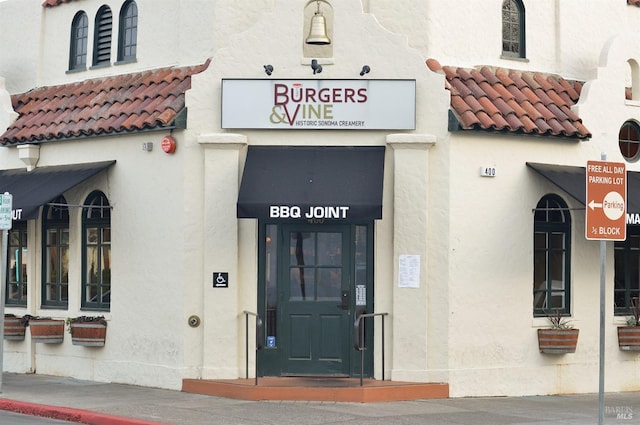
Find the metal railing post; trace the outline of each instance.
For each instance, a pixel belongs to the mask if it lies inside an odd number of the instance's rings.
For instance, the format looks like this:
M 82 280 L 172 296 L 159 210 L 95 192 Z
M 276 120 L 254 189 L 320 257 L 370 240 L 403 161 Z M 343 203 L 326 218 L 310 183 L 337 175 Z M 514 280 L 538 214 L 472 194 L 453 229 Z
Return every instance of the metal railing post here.
M 381 316 L 382 320 L 382 325 L 381 332 L 382 340 L 381 347 L 382 351 L 381 355 L 382 363 L 382 380 L 385 381 L 385 343 L 384 320 L 384 316 L 388 316 L 388 313 L 365 313 L 358 316 L 354 324 L 356 331 L 354 334 L 357 340 L 354 344 L 354 348 L 361 353 L 361 363 L 360 386 L 363 386 L 364 366 L 364 350 L 366 349 L 365 345 L 365 323 L 364 319 L 371 317 Z
M 249 328 L 248 321 L 250 316 L 248 315 L 255 316 L 256 320 L 256 333 L 255 356 L 255 381 L 254 385 L 258 386 L 258 351 L 262 348 L 262 344 L 260 342 L 261 332 L 261 328 L 263 323 L 261 318 L 258 314 L 245 310 L 243 312 L 245 316 L 245 376 L 248 380 L 249 358 L 249 340 L 248 336 Z

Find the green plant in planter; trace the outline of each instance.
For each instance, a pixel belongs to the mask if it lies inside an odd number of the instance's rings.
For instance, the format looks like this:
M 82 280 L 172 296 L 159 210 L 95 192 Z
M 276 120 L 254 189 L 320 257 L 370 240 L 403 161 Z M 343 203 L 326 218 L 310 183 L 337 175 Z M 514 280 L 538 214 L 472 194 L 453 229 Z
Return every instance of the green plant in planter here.
M 551 325 L 551 328 L 557 330 L 564 330 L 573 329 L 573 325 L 571 325 L 570 320 L 566 319 L 562 314 L 561 309 L 554 309 L 547 312 L 547 317 Z
M 636 297 L 637 298 L 633 298 L 631 307 L 629 308 L 631 316 L 627 319 L 627 325 L 630 326 L 640 326 L 640 298 Z

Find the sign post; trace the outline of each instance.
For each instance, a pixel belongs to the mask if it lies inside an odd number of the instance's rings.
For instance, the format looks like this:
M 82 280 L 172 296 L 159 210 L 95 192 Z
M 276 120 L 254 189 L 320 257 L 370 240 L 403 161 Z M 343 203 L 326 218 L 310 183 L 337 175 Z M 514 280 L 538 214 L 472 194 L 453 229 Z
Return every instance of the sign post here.
M 606 240 L 621 241 L 626 239 L 627 180 L 626 167 L 624 163 L 606 162 L 606 155 L 602 154 L 602 161 L 588 161 L 586 173 L 586 196 L 585 235 L 587 240 L 600 240 L 600 318 L 599 357 L 599 419 L 598 424 L 602 425 L 604 421 L 604 396 L 605 354 L 604 346 L 605 334 L 605 313 L 606 307 L 605 274 Z
M 0 229 L 2 232 L 2 241 L 0 259 L 0 318 L 0 392 L 2 392 L 3 372 L 3 358 L 4 349 L 3 345 L 4 337 L 4 315 L 5 293 L 7 273 L 6 274 L 7 257 L 8 231 L 12 226 L 12 195 L 6 192 L 0 195 Z

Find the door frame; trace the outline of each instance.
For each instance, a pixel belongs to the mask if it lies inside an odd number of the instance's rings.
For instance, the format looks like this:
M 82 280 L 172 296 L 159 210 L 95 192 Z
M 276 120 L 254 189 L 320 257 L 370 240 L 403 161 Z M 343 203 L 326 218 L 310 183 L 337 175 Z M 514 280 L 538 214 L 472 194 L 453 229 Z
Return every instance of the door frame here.
M 268 221 L 260 221 L 258 228 L 258 248 L 257 313 L 264 320 L 263 335 L 259 336 L 264 348 L 257 352 L 257 370 L 258 376 L 283 376 L 282 361 L 282 353 L 278 346 L 270 347 L 267 338 L 274 328 L 269 322 L 274 320 L 274 313 L 267 315 L 267 272 L 273 277 L 278 275 L 272 269 L 274 264 L 278 264 L 279 260 L 271 258 L 267 259 L 268 251 L 272 256 L 275 250 L 280 254 L 285 248 L 279 246 L 274 248 L 274 236 L 278 237 L 281 233 L 281 226 L 299 225 L 312 231 L 323 231 L 322 227 L 330 227 L 338 226 L 344 228 L 348 237 L 347 245 L 350 247 L 347 260 L 351 295 L 349 322 L 346 339 L 348 343 L 348 374 L 352 377 L 359 377 L 362 369 L 366 377 L 373 377 L 374 369 L 374 321 L 368 321 L 365 330 L 365 337 L 367 350 L 364 351 L 364 368 L 361 369 L 361 353 L 354 348 L 354 326 L 357 315 L 365 312 L 371 314 L 374 310 L 374 237 L 374 221 L 359 223 L 342 223 L 327 221 L 326 226 L 322 222 Z M 355 285 L 363 280 L 366 279 L 366 306 L 355 306 Z M 354 246 L 365 237 L 365 252 L 358 260 L 359 268 L 364 266 L 365 272 L 358 275 L 359 282 L 356 281 L 356 252 L 363 250 Z M 269 284 L 271 292 L 273 286 Z M 276 340 L 283 337 L 279 335 Z

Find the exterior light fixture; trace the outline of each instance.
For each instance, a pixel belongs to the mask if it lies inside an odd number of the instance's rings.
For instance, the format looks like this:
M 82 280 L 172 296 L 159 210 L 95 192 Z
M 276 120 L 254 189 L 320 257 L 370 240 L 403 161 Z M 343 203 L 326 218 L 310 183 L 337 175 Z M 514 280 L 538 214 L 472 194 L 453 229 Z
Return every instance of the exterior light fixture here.
M 317 45 L 326 45 L 331 44 L 331 41 L 327 34 L 326 25 L 326 19 L 320 10 L 320 0 L 317 0 L 317 9 L 312 18 L 311 18 L 309 35 L 306 39 L 306 44 Z
M 264 72 L 267 74 L 265 75 L 271 76 L 274 68 L 273 67 L 272 65 L 268 64 L 267 65 L 263 65 L 264 69 Z
M 364 76 L 365 74 L 369 73 L 371 69 L 370 68 L 368 65 L 364 65 L 362 68 L 361 73 L 360 71 L 360 76 Z
M 318 64 L 317 60 L 315 59 L 314 58 L 311 62 L 311 66 L 314 75 L 317 74 L 321 73 L 323 68 L 322 69 L 322 65 Z

